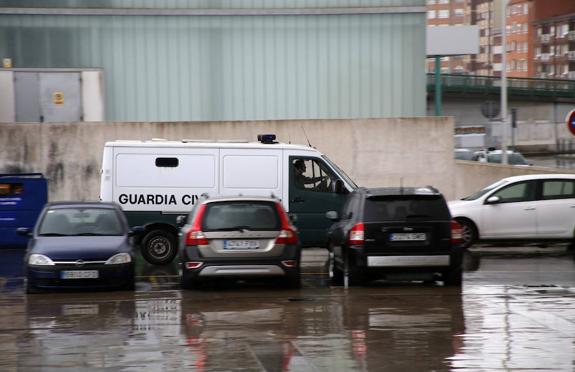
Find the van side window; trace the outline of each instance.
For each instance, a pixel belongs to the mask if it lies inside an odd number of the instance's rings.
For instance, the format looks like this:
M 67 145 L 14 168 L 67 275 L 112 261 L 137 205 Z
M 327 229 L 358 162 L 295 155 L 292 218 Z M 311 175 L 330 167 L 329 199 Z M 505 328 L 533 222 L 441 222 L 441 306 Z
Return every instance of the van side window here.
M 179 163 L 179 159 L 177 158 L 155 158 L 155 163 L 157 167 L 178 167 Z
M 322 164 L 315 160 L 309 159 L 294 159 L 291 166 L 294 175 L 294 179 L 296 187 L 301 189 L 319 192 L 332 192 L 335 182 L 335 178 L 327 168 Z
M 23 184 L 21 183 L 0 183 L 0 197 L 3 196 L 13 196 L 22 194 L 23 190 Z

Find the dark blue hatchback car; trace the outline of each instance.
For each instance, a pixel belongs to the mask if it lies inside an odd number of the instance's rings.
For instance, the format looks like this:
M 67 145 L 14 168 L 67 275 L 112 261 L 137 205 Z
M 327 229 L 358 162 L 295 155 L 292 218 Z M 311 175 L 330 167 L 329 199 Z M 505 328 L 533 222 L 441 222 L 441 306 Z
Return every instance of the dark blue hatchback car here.
M 136 233 L 137 228 L 130 230 L 121 208 L 113 203 L 89 202 L 59 202 L 47 204 L 40 215 L 33 232 L 26 228 L 18 229 L 20 234 L 31 236 L 25 258 L 25 268 L 27 280 L 26 291 L 32 293 L 44 289 L 88 288 L 93 289 L 104 288 L 134 290 L 134 259 L 132 235 Z

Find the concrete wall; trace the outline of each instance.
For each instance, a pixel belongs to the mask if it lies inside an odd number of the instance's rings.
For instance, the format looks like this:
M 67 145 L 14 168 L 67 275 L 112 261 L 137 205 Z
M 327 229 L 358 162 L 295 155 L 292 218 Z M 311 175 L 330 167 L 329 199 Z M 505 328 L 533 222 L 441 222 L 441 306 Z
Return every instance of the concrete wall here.
M 509 101 L 509 116 L 512 108 L 517 109 L 517 127 L 514 134 L 516 145 L 524 149 L 536 151 L 543 150 L 556 150 L 556 141 L 569 141 L 574 139 L 567 129 L 566 116 L 571 110 L 575 109 L 575 105 L 571 103 L 551 102 L 536 102 L 525 100 L 520 100 L 512 96 Z M 446 116 L 453 116 L 456 128 L 463 127 L 485 127 L 486 134 L 477 143 L 479 135 L 459 136 L 456 140 L 456 147 L 483 147 L 492 146 L 499 147 L 501 142 L 501 127 L 500 122 L 490 120 L 484 117 L 481 112 L 481 106 L 487 101 L 492 101 L 499 106 L 499 97 L 472 96 L 456 97 L 449 95 L 443 98 L 442 114 Z M 429 101 L 427 109 L 427 115 L 433 115 L 433 102 Z
M 565 169 L 559 169 L 539 167 L 521 167 L 504 165 L 455 160 L 455 198 L 458 199 L 469 195 L 503 178 L 520 175 L 529 174 L 545 174 L 562 173 L 575 174 L 575 170 Z
M 50 200 L 91 200 L 98 199 L 102 151 L 105 142 L 118 139 L 140 139 L 163 138 L 171 140 L 188 139 L 241 139 L 255 141 L 257 133 L 277 133 L 279 141 L 301 144 L 307 144 L 306 133 L 312 145 L 332 159 L 361 186 L 407 186 L 432 185 L 438 188 L 450 199 L 455 195 L 453 148 L 453 122 L 451 118 L 420 117 L 414 118 L 350 120 L 223 122 L 97 123 L 36 123 L 0 124 L 0 172 L 27 171 L 43 172 L 48 178 L 50 187 Z

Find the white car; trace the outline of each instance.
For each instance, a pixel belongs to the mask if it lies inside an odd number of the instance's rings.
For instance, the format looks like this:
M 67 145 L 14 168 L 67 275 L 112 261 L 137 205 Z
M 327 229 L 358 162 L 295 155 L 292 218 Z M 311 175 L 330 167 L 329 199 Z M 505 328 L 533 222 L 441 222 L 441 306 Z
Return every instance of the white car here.
M 506 240 L 529 241 L 570 241 L 575 246 L 575 174 L 535 174 L 505 178 L 491 185 L 464 199 L 448 203 L 452 217 L 462 225 L 463 231 L 464 247 L 468 247 L 477 241 L 499 241 Z
M 495 163 L 502 164 L 503 151 L 494 149 L 488 149 L 486 150 L 481 150 L 475 152 L 472 159 L 480 162 L 489 163 Z M 531 166 L 523 156 L 522 154 L 516 151 L 507 150 L 508 160 L 508 165 L 523 166 Z

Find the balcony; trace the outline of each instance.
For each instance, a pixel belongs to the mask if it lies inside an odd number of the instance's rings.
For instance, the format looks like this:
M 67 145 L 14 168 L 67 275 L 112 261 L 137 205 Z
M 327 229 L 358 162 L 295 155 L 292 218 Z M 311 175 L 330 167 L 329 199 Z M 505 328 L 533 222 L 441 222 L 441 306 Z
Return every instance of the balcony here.
M 575 51 L 569 51 L 567 54 L 568 60 L 571 61 L 575 61 Z
M 550 34 L 544 34 L 540 35 L 540 42 L 544 44 L 546 44 L 550 43 L 552 35 Z
M 567 75 L 567 79 L 571 80 L 575 80 L 575 71 L 569 71 Z
M 575 31 L 569 31 L 567 35 L 568 40 L 573 41 L 575 41 Z
M 554 56 L 552 54 L 548 53 L 543 53 L 538 56 L 540 61 L 543 62 L 548 62 L 552 60 Z

